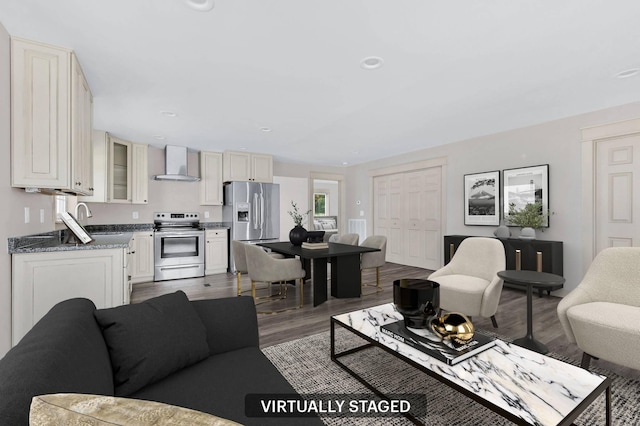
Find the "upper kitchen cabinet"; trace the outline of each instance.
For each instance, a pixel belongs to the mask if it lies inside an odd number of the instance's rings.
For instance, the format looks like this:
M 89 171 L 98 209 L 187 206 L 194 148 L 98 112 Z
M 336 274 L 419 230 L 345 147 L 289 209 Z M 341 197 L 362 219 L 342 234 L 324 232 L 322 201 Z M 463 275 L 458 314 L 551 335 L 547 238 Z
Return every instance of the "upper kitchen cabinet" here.
M 94 129 L 93 134 L 94 181 L 95 189 L 92 197 L 81 197 L 81 201 L 90 202 L 140 204 L 148 204 L 148 145 L 134 143 L 117 138 L 104 131 Z
M 273 160 L 271 155 L 254 153 L 230 151 L 223 152 L 223 182 L 238 181 L 249 181 L 273 183 Z
M 221 153 L 200 151 L 200 205 L 223 205 L 223 171 L 223 156 Z
M 35 188 L 47 191 L 58 191 L 89 196 L 93 191 L 91 139 L 93 101 L 91 92 L 76 56 L 71 50 L 18 38 L 11 38 L 11 102 L 12 186 L 22 188 Z

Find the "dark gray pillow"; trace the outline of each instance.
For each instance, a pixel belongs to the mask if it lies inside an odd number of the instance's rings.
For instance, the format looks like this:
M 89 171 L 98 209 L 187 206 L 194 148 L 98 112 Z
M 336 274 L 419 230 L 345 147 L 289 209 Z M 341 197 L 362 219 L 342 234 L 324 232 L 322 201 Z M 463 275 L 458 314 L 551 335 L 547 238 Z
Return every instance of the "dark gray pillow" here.
M 209 353 L 205 327 L 183 291 L 157 297 L 138 304 L 126 305 L 113 308 L 96 310 L 94 314 L 102 329 L 109 353 L 114 374 L 115 396 L 126 396 L 183 368 L 208 357 Z

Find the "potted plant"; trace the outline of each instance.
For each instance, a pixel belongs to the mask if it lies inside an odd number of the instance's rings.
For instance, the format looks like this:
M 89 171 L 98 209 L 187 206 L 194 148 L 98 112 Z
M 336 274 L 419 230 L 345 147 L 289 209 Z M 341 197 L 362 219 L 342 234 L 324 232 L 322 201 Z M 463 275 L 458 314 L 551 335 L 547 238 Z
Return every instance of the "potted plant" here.
M 508 220 L 510 224 L 522 227 L 521 234 L 519 238 L 524 239 L 535 239 L 535 230 L 542 228 L 548 216 L 548 213 L 544 213 L 540 202 L 526 204 L 523 209 L 516 209 L 515 204 L 510 202 L 509 207 L 509 211 Z
M 297 204 L 291 200 L 292 210 L 287 211 L 292 218 L 295 224 L 294 228 L 290 231 L 289 236 L 290 241 L 294 246 L 299 246 L 306 240 L 307 234 L 307 230 L 303 227 L 303 223 L 306 219 L 311 211 L 311 209 L 304 213 L 300 213 Z

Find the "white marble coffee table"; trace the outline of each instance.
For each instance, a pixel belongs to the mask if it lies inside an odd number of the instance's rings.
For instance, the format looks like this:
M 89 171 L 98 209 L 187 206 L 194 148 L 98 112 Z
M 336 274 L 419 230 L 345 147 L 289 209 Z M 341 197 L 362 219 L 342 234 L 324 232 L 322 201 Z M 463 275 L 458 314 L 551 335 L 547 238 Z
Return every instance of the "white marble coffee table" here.
M 611 425 L 611 379 L 524 348 L 499 340 L 495 346 L 455 365 L 450 366 L 380 332 L 380 326 L 402 319 L 402 315 L 391 303 L 331 317 L 331 359 L 378 395 L 385 396 L 357 373 L 340 361 L 340 357 L 375 346 L 381 348 L 517 424 L 529 425 L 570 425 L 601 393 L 606 392 L 606 424 Z M 337 324 L 371 343 L 338 353 L 335 352 L 335 328 Z M 419 419 L 408 417 L 414 422 L 420 424 Z

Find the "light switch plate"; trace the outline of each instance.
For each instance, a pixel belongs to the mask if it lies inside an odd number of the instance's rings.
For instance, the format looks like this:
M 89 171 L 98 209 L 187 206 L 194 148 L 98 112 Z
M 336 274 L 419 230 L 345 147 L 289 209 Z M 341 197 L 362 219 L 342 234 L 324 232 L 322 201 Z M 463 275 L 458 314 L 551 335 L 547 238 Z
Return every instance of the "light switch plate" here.
M 133 219 L 139 219 L 139 213 L 136 211 L 135 210 L 132 214 Z

